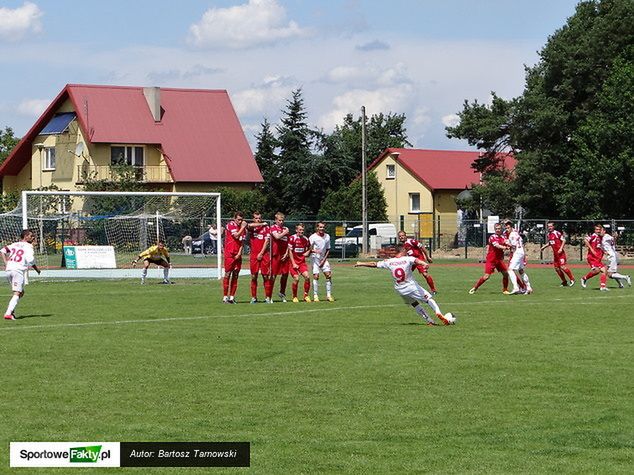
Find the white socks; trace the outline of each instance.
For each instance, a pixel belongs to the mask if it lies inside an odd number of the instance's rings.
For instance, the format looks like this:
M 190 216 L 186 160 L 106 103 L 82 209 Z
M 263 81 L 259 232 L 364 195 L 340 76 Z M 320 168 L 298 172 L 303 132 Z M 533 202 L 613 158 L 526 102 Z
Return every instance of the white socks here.
M 331 295 L 332 285 L 332 281 L 329 279 L 327 279 L 326 282 L 326 292 L 328 297 L 332 296 Z
M 16 295 L 13 295 L 8 305 L 5 315 L 11 315 L 15 309 L 19 301 L 20 297 Z
M 318 281 L 319 283 L 318 279 L 313 279 L 312 283 L 313 285 L 313 293 L 314 295 L 318 295 L 318 290 L 319 286 Z
M 417 314 L 418 314 L 426 321 L 429 323 L 434 323 L 434 320 L 430 317 L 429 317 L 420 304 L 413 307 Z

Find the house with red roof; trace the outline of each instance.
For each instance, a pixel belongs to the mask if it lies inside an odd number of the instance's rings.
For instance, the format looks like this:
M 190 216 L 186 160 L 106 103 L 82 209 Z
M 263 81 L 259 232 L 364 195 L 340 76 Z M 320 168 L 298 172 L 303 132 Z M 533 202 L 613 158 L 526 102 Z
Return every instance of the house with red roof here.
M 480 175 L 470 166 L 479 156 L 479 152 L 394 148 L 388 148 L 370 164 L 368 170 L 375 173 L 384 191 L 387 203 L 389 221 L 396 223 L 398 228 L 422 238 L 435 238 L 437 242 L 452 239 L 457 230 L 457 214 L 456 195 L 480 182 Z M 501 157 L 501 166 L 512 169 L 516 162 L 510 154 Z
M 237 116 L 225 90 L 217 90 L 129 87 L 68 84 L 56 97 L 27 133 L 0 167 L 3 193 L 56 185 L 59 189 L 72 191 L 81 190 L 86 179 L 115 180 L 122 164 L 134 168 L 137 179 L 151 191 L 190 192 L 216 191 L 220 187 L 251 189 L 263 180 Z

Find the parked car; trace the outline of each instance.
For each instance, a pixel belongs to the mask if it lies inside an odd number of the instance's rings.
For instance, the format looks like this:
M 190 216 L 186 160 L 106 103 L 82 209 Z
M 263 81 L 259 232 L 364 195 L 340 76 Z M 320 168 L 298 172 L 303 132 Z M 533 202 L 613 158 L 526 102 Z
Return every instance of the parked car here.
M 207 231 L 200 236 L 192 241 L 192 255 L 208 255 L 216 253 L 216 249 L 217 241 L 212 239 Z
M 395 243 L 397 234 L 396 227 L 390 223 L 373 223 L 368 225 L 368 233 L 369 237 L 376 236 L 382 238 L 383 244 L 391 243 Z M 355 245 L 359 248 L 362 247 L 362 225 L 358 225 L 349 230 L 345 237 L 337 238 L 334 244 L 335 249 L 342 247 L 345 242 L 346 246 Z

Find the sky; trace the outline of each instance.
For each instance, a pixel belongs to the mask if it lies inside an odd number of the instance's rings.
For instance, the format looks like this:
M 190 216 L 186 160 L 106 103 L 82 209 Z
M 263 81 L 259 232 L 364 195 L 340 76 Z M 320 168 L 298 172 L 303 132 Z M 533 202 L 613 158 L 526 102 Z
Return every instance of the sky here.
M 415 148 L 455 150 L 470 150 L 467 142 L 446 138 L 445 127 L 454 124 L 465 100 L 489 103 L 491 91 L 506 99 L 520 95 L 524 87 L 524 68 L 538 63 L 540 51 L 548 39 L 574 12 L 578 0 L 234 0 L 110 0 L 106 2 L 65 0 L 0 0 L 0 129 L 11 126 L 17 136 L 23 136 L 66 84 L 87 84 L 216 89 L 227 90 L 253 150 L 264 118 L 276 125 L 292 91 L 301 87 L 310 125 L 330 132 L 350 112 L 357 118 L 363 105 L 369 115 L 383 112 L 405 114 L 408 139 Z

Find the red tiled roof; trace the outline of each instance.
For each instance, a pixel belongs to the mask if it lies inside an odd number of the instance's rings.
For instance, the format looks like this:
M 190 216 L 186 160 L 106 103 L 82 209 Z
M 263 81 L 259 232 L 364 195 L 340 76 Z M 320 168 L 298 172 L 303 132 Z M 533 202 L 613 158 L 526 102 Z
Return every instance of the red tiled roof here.
M 17 174 L 31 158 L 32 142 L 63 102 L 69 97 L 74 106 L 79 124 L 86 140 L 91 143 L 141 144 L 157 145 L 164 154 L 175 182 L 199 182 L 222 183 L 238 182 L 257 183 L 263 180 L 226 90 L 202 90 L 160 88 L 161 122 L 155 122 L 152 116 L 141 87 L 100 86 L 88 85 L 67 85 L 22 140 L 0 168 L 0 176 Z
M 398 153 L 397 161 L 415 177 L 433 191 L 441 189 L 454 190 L 462 190 L 480 182 L 480 174 L 470 166 L 479 156 L 479 152 L 414 149 L 398 148 L 388 148 L 367 168 L 371 169 L 377 166 L 387 155 Z M 516 162 L 511 154 L 501 154 L 502 162 L 504 167 L 510 169 L 514 168 Z

